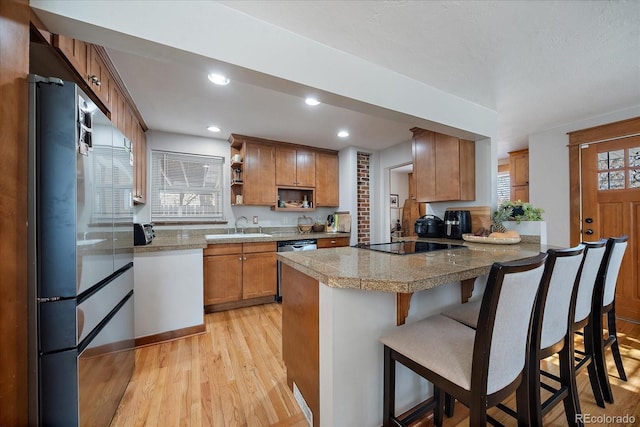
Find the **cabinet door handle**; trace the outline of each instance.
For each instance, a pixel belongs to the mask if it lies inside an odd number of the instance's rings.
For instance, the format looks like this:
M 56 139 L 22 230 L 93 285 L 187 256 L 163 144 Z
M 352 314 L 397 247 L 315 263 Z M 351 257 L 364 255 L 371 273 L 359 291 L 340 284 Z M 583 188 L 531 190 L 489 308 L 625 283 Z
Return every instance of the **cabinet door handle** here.
M 101 85 L 101 83 L 99 79 L 96 75 L 88 75 L 88 79 L 91 83 L 96 85 L 99 86 Z
M 331 241 L 332 244 L 336 244 L 336 241 L 334 240 Z
M 243 257 L 243 260 L 247 260 L 247 258 L 245 257 Z
M 241 261 L 244 259 L 241 257 L 240 257 L 237 259 Z

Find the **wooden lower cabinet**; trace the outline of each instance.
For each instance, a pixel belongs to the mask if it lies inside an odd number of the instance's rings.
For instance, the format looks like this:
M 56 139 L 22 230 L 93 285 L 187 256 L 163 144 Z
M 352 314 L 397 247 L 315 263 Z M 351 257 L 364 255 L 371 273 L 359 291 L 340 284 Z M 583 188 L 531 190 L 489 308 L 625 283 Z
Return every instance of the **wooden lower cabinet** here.
M 256 242 L 252 243 L 222 244 L 210 245 L 204 250 L 203 266 L 204 280 L 204 304 L 206 313 L 265 303 L 274 301 L 277 284 L 276 242 Z
M 344 247 L 350 245 L 350 237 L 336 237 L 334 238 L 322 238 L 317 240 L 317 249 L 336 247 Z
M 204 302 L 205 306 L 241 300 L 243 295 L 242 280 L 242 254 L 227 255 L 209 256 L 204 257 Z
M 277 282 L 276 257 L 276 252 L 270 252 L 266 253 L 253 253 L 244 255 L 242 274 L 243 278 L 242 297 L 244 299 L 256 298 L 276 295 Z

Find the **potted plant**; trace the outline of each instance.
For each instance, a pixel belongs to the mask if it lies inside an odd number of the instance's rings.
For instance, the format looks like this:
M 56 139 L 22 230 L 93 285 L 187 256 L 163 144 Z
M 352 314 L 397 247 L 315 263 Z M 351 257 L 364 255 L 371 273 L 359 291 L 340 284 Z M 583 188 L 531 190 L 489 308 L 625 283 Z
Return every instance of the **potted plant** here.
M 541 208 L 535 208 L 531 203 L 519 201 L 506 201 L 500 204 L 493 215 L 493 223 L 495 231 L 504 232 L 506 229 L 503 224 L 504 221 L 516 221 L 517 225 L 524 221 L 543 221 L 542 214 L 545 211 Z

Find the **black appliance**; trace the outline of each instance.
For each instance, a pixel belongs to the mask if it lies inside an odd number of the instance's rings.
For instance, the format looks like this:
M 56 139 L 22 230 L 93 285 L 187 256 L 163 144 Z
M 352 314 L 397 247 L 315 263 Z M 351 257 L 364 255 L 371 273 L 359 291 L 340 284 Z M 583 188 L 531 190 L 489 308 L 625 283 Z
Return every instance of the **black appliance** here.
M 152 224 L 148 224 L 134 223 L 133 225 L 134 241 L 134 245 L 138 246 L 143 245 L 147 245 L 151 243 L 155 235 Z
M 417 254 L 449 249 L 467 249 L 467 247 L 463 245 L 444 243 L 431 242 L 413 241 L 402 241 L 398 242 L 373 244 L 359 244 L 354 247 L 370 250 L 394 254 L 403 255 Z
M 277 252 L 291 252 L 300 251 L 317 250 L 317 239 L 302 239 L 304 240 L 280 241 L 277 242 Z M 279 302 L 282 301 L 281 290 L 281 263 L 279 260 L 277 263 L 277 291 L 276 295 L 275 300 Z
M 443 237 L 444 231 L 444 224 L 443 220 L 438 217 L 434 215 L 425 215 L 415 221 L 414 229 L 415 233 L 420 237 L 437 238 Z
M 134 370 L 133 229 L 133 169 L 130 143 L 77 85 L 57 79 L 30 75 L 29 80 L 28 280 L 29 425 L 80 426 L 109 426 Z
M 446 210 L 444 216 L 444 237 L 454 239 L 462 239 L 462 234 L 471 233 L 471 215 L 469 210 Z

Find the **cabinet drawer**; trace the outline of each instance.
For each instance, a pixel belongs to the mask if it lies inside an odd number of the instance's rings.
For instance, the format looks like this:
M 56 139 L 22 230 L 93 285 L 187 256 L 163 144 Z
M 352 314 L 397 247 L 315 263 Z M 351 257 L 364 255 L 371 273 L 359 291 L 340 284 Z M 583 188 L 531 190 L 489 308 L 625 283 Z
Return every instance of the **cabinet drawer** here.
M 318 249 L 324 248 L 339 247 L 349 246 L 350 242 L 350 237 L 338 237 L 334 238 L 326 238 L 318 239 L 317 244 Z
M 242 243 L 235 243 L 231 244 L 211 244 L 206 247 L 203 252 L 204 256 L 217 255 L 238 254 L 242 254 Z
M 248 253 L 271 252 L 276 252 L 276 241 L 272 242 L 253 242 L 243 243 L 243 253 Z

